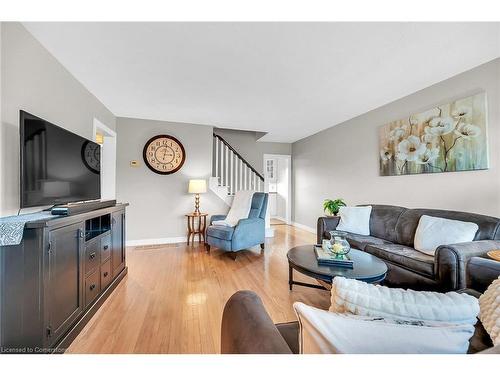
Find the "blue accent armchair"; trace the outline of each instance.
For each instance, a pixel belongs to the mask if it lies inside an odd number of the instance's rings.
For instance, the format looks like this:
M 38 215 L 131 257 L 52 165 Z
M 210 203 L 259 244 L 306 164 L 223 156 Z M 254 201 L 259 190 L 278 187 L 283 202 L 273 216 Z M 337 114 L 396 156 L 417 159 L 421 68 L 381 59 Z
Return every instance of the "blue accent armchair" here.
M 264 249 L 265 235 L 265 218 L 268 200 L 268 193 L 255 192 L 252 198 L 251 208 L 249 213 L 248 218 L 240 220 L 238 224 L 234 227 L 221 226 L 217 225 L 211 225 L 214 221 L 226 219 L 226 215 L 213 215 L 210 219 L 210 225 L 206 232 L 206 248 L 209 253 L 212 246 L 234 253 L 234 257 L 237 251 L 261 244 L 261 249 Z

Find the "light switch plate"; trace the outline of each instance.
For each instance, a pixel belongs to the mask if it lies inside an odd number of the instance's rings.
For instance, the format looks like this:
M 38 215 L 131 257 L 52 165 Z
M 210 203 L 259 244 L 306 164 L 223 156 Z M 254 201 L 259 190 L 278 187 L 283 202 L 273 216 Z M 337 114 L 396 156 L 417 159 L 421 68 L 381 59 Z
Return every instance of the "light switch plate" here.
M 130 166 L 133 167 L 138 167 L 139 165 L 139 161 L 135 160 L 131 160 L 133 161 L 130 161 Z

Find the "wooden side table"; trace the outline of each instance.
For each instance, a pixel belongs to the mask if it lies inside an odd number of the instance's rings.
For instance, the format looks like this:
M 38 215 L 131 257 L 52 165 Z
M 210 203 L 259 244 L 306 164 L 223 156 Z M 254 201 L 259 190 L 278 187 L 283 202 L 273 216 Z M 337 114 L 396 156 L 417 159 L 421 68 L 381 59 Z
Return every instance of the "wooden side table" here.
M 202 243 L 202 237 L 203 239 L 203 244 L 205 244 L 205 240 L 206 222 L 208 214 L 204 213 L 192 213 L 184 215 L 187 217 L 187 224 L 188 230 L 187 243 L 189 246 L 191 235 L 192 237 L 191 243 L 193 245 L 196 234 L 198 234 L 199 242 Z M 195 221 L 196 217 L 198 219 L 196 225 Z

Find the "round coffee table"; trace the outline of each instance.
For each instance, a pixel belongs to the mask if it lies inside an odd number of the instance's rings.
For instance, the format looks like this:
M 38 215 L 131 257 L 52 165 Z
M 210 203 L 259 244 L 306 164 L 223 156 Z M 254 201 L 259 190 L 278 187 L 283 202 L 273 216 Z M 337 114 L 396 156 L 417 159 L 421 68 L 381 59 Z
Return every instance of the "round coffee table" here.
M 297 285 L 321 289 L 327 289 L 324 284 L 331 284 L 334 277 L 339 276 L 354 279 L 371 283 L 378 283 L 384 280 L 388 269 L 386 264 L 381 260 L 370 254 L 356 249 L 351 249 L 349 256 L 353 261 L 353 268 L 333 266 L 319 265 L 315 255 L 313 245 L 306 245 L 304 246 L 298 246 L 293 248 L 288 251 L 287 255 L 289 266 L 289 286 L 291 291 L 293 285 Z M 309 284 L 293 280 L 293 269 L 303 274 L 311 277 L 319 281 L 322 285 Z

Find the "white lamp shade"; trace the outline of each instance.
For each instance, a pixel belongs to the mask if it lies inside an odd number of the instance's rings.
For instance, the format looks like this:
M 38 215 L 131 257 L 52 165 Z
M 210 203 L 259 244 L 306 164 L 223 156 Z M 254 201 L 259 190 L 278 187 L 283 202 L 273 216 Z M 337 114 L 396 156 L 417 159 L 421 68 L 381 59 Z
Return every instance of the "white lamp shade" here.
M 196 194 L 200 193 L 204 193 L 207 191 L 206 180 L 202 179 L 191 179 L 193 180 L 189 180 L 188 192 L 191 193 L 196 193 Z

